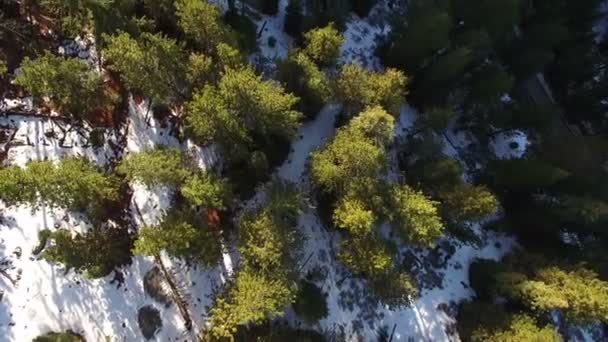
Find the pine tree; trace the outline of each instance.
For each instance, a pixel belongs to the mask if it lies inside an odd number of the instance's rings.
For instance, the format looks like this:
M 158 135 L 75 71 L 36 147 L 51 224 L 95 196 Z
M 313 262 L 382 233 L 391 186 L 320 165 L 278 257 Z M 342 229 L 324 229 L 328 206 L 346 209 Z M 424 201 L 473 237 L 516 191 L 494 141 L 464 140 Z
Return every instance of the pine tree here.
M 475 332 L 471 340 L 475 342 L 512 342 L 527 341 L 550 342 L 561 342 L 562 339 L 552 326 L 548 325 L 543 327 L 539 326 L 531 317 L 524 315 L 516 315 L 511 318 L 508 326 L 505 329 L 489 333 L 485 332 L 483 328 Z
M 408 9 L 407 16 L 407 28 L 398 30 L 393 34 L 390 46 L 386 55 L 387 63 L 389 65 L 402 68 L 413 71 L 419 70 L 424 63 L 425 60 L 431 57 L 439 50 L 447 46 L 449 42 L 449 35 L 454 23 L 450 15 L 447 11 L 433 7 L 429 9 L 413 10 Z
M 484 186 L 475 186 L 460 184 L 451 189 L 440 191 L 438 196 L 441 203 L 441 209 L 445 214 L 446 217 L 459 222 L 479 220 L 496 211 L 498 207 L 498 202 L 495 196 Z
M 403 101 L 406 93 L 407 77 L 401 72 L 394 69 L 387 69 L 382 73 L 377 73 L 372 71 L 368 71 L 356 64 L 348 64 L 341 69 L 336 82 L 336 94 L 344 106 L 344 111 L 349 117 L 369 106 L 381 106 L 394 115 L 398 113 L 399 107 Z
M 254 137 L 261 137 L 272 135 L 288 139 L 292 137 L 298 127 L 301 113 L 293 109 L 299 99 L 293 95 L 285 92 L 280 85 L 271 81 L 264 81 L 249 68 L 226 69 L 217 87 L 206 86 L 195 94 L 192 100 L 186 104 L 187 115 L 185 119 L 186 128 L 190 135 L 198 142 L 204 144 L 215 142 L 219 143 L 227 152 L 227 156 L 232 160 L 241 160 L 247 157 L 247 148 L 253 141 Z
M 590 322 L 596 320 L 608 322 L 608 282 L 599 279 L 596 273 L 580 266 L 571 271 L 564 270 L 554 266 L 539 268 L 531 277 L 516 272 L 503 272 L 495 276 L 499 292 L 520 300 L 533 309 L 542 312 L 554 309 L 562 309 L 571 320 L 582 322 Z
M 192 204 L 196 206 L 200 206 L 207 209 L 215 209 L 224 210 L 229 203 L 231 195 L 229 185 L 226 180 L 220 178 L 210 173 L 198 173 L 186 179 L 180 190 L 181 194 Z
M 219 242 L 209 226 L 200 221 L 195 213 L 184 211 L 176 210 L 164 217 L 161 223 L 157 226 L 145 226 L 139 229 L 138 237 L 134 245 L 134 254 L 149 256 L 158 256 L 163 250 L 171 256 L 188 260 L 194 260 L 206 267 L 211 267 L 217 264 L 221 259 L 221 251 Z
M 500 97 L 505 94 L 510 92 L 514 84 L 514 79 L 504 68 L 499 65 L 494 64 L 490 64 L 483 67 L 473 77 L 470 97 L 473 102 L 484 105 L 489 105 L 494 104 L 499 101 Z
M 297 261 L 301 248 L 301 236 L 295 228 L 299 211 L 299 194 L 292 184 L 275 180 L 267 190 L 267 201 L 265 206 L 246 213 L 238 221 L 239 231 L 238 248 L 245 268 L 276 275 L 281 274 L 288 276 L 295 270 Z
M 104 228 L 98 227 L 93 227 L 83 234 L 77 233 L 73 233 L 65 229 L 61 229 L 50 232 L 48 238 L 52 242 L 43 252 L 42 257 L 49 261 L 63 264 L 67 271 L 73 269 L 77 272 L 83 272 L 89 278 L 99 278 L 107 275 L 116 268 L 131 263 L 131 257 L 132 237 L 125 230 L 111 227 Z
M 104 56 L 108 60 L 110 69 L 120 74 L 122 80 L 128 87 L 140 90 L 155 101 L 166 102 L 177 99 L 183 96 L 186 77 L 186 56 L 181 45 L 174 40 L 166 37 L 161 34 L 153 34 L 145 32 L 135 39 L 125 32 L 121 32 L 112 36 L 105 35 L 104 38 L 107 42 L 107 46 L 104 50 Z
M 113 201 L 118 199 L 118 181 L 114 178 L 105 174 L 85 158 L 68 157 L 61 159 L 56 165 L 51 161 L 31 161 L 23 168 L 12 166 L 0 169 L 0 197 L 6 204 L 11 205 L 29 204 L 34 206 L 47 205 L 54 207 L 61 207 L 76 210 L 83 210 L 90 214 L 94 214 L 98 210 L 102 208 L 107 201 Z
M 295 289 L 281 280 L 246 271 L 239 272 L 233 285 L 216 299 L 214 306 L 209 310 L 210 324 L 211 328 L 209 332 L 211 339 L 232 339 L 239 325 L 252 324 L 257 324 L 274 316 L 281 315 L 284 307 L 295 299 Z
M 229 33 L 223 22 L 221 11 L 217 5 L 201 0 L 179 0 L 175 2 L 176 14 L 178 18 L 178 23 L 183 32 L 204 52 L 209 54 L 213 53 L 217 45 L 221 42 L 227 42 Z
M 314 61 L 320 65 L 326 66 L 335 64 L 340 54 L 340 49 L 344 41 L 344 37 L 335 27 L 333 23 L 330 24 L 322 28 L 317 28 L 305 33 L 305 47 L 303 51 L 306 54 Z
M 375 233 L 355 236 L 348 236 L 341 241 L 339 248 L 338 255 L 338 259 L 350 269 L 355 275 L 367 277 L 373 279 L 384 275 L 388 272 L 392 265 L 392 254 L 384 241 Z
M 117 167 L 116 171 L 120 174 L 124 175 L 128 180 L 135 180 L 149 187 L 153 187 L 163 185 L 180 185 L 190 176 L 192 172 L 189 167 L 189 162 L 187 157 L 182 154 L 179 150 L 168 148 L 157 148 L 157 149 L 134 153 L 129 154 L 122 159 Z
M 368 209 L 362 201 L 356 198 L 346 196 L 339 200 L 337 205 L 333 213 L 333 222 L 338 227 L 346 230 L 355 235 L 369 234 L 376 219 L 372 210 Z
M 439 203 L 431 200 L 419 191 L 416 191 L 406 185 L 394 187 L 392 194 L 392 204 L 394 211 L 392 219 L 394 227 L 402 239 L 416 244 L 425 245 L 431 245 L 443 234 L 444 226 L 438 214 L 438 208 Z
M 290 53 L 286 59 L 280 61 L 278 65 L 278 78 L 289 92 L 293 93 L 300 97 L 298 105 L 300 111 L 309 118 L 314 118 L 324 105 L 329 102 L 332 96 L 332 89 L 328 78 L 310 58 L 310 57 L 301 51 L 295 50 Z
M 101 77 L 82 60 L 75 58 L 62 58 L 47 51 L 35 61 L 25 57 L 21 65 L 21 71 L 15 79 L 15 83 L 21 86 L 30 93 L 37 104 L 42 105 L 47 99 L 63 114 L 70 115 L 77 118 L 86 118 L 96 107 L 102 105 L 104 96 Z

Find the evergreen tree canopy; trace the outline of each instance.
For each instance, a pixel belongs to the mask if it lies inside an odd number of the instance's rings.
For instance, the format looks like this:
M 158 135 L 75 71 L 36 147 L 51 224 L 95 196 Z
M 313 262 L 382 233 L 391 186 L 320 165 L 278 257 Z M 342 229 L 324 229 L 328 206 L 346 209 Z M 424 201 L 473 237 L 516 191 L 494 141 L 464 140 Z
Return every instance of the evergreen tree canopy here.
M 131 255 L 132 237 L 122 229 L 110 227 L 106 228 L 94 227 L 83 234 L 75 233 L 65 229 L 60 229 L 49 233 L 48 238 L 51 242 L 50 246 L 44 250 L 42 256 L 47 260 L 52 262 L 64 264 L 66 270 L 73 269 L 78 272 L 84 271 L 85 276 L 89 278 L 99 278 L 107 275 L 116 268 L 131 263 Z
M 362 178 L 376 178 L 386 166 L 386 153 L 382 144 L 388 141 L 393 129 L 393 119 L 383 110 L 377 108 L 362 113 L 347 126 L 339 129 L 331 142 L 321 150 L 314 151 L 311 156 L 311 166 L 312 178 L 315 184 L 324 190 L 330 192 L 345 193 L 348 185 L 353 179 Z
M 343 44 L 344 38 L 340 32 L 335 27 L 333 23 L 331 23 L 325 27 L 313 29 L 305 34 L 304 36 L 306 40 L 304 51 L 312 60 L 321 65 L 331 65 L 335 63 L 339 57 L 341 45 Z
M 171 101 L 183 96 L 186 77 L 186 71 L 185 62 L 187 58 L 181 45 L 174 40 L 166 37 L 159 33 L 153 34 L 145 32 L 135 39 L 125 32 L 121 32 L 112 36 L 104 36 L 108 46 L 103 52 L 109 64 L 110 69 L 120 74 L 122 81 L 131 88 L 138 89 L 155 101 L 164 102 Z
M 382 73 L 375 72 L 366 70 L 357 64 L 348 64 L 341 69 L 336 81 L 336 95 L 342 102 L 345 107 L 344 110 L 349 117 L 369 106 L 381 106 L 395 116 L 399 111 L 399 107 L 403 101 L 405 96 L 408 79 L 402 72 L 395 69 L 387 69 Z
M 129 154 L 121 160 L 117 167 L 116 171 L 130 180 L 135 180 L 149 187 L 164 185 L 180 185 L 190 176 L 192 172 L 189 166 L 189 159 L 176 149 L 168 148 L 159 148 L 151 150 Z
M 46 51 L 39 59 L 32 60 L 26 57 L 21 64 L 21 71 L 15 79 L 15 83 L 21 86 L 30 93 L 37 104 L 42 106 L 48 97 L 51 105 L 57 108 L 61 113 L 84 119 L 94 109 L 103 103 L 103 82 L 100 75 L 94 71 L 83 61 L 77 58 L 63 58 Z
M 84 210 L 90 213 L 94 213 L 103 208 L 103 204 L 107 201 L 113 201 L 118 199 L 118 182 L 115 178 L 105 174 L 85 158 L 67 157 L 56 163 L 49 161 L 31 161 L 23 168 L 12 166 L 0 168 L 0 197 L 6 204 L 11 205 L 29 204 L 34 206 L 47 205 L 54 207 L 61 207 L 76 210 Z
M 438 208 L 439 203 L 431 200 L 419 191 L 416 191 L 406 185 L 395 187 L 392 192 L 392 199 L 394 212 L 392 220 L 397 233 L 405 240 L 416 244 L 425 245 L 431 245 L 443 234 L 444 226 L 438 214 Z
M 293 95 L 285 92 L 280 85 L 271 81 L 265 81 L 250 68 L 226 69 L 217 87 L 207 86 L 195 94 L 192 100 L 186 104 L 187 115 L 185 121 L 186 127 L 195 140 L 201 143 L 219 142 L 228 153 L 229 158 L 237 159 L 243 155 L 243 151 L 254 137 L 263 137 L 269 135 L 274 135 L 290 139 L 298 127 L 301 113 L 293 109 L 299 99 Z
M 134 243 L 134 254 L 149 256 L 158 256 L 164 250 L 168 255 L 189 260 L 195 260 L 205 267 L 211 267 L 217 264 L 221 259 L 221 254 L 220 245 L 216 234 L 214 234 L 211 227 L 198 219 L 197 214 L 185 211 L 173 211 L 166 216 L 158 226 L 146 226 L 139 229 L 138 239 Z
M 230 32 L 222 20 L 222 14 L 218 6 L 203 0 L 177 0 L 175 3 L 176 14 L 178 18 L 178 23 L 183 32 L 205 53 L 213 53 L 216 47 L 219 43 L 228 41 Z

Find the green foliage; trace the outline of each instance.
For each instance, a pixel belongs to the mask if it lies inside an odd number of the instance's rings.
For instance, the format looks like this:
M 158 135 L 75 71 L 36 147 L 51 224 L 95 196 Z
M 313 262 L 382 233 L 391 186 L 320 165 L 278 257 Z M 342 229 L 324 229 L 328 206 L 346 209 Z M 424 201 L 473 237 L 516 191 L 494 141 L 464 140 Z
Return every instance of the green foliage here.
M 347 190 L 349 184 L 354 179 L 375 179 L 385 167 L 387 158 L 384 145 L 389 142 L 392 135 L 394 120 L 390 115 L 377 106 L 361 113 L 346 126 L 339 129 L 331 142 L 322 149 L 315 151 L 311 154 L 311 170 L 313 182 L 325 191 L 344 194 Z
M 300 97 L 299 107 L 300 111 L 309 118 L 313 118 L 331 98 L 332 94 L 332 89 L 328 78 L 310 58 L 306 54 L 299 51 L 294 51 L 285 59 L 280 61 L 278 65 L 278 78 L 284 85 L 287 91 L 294 93 Z
M 43 104 L 46 97 L 63 113 L 79 118 L 83 118 L 95 108 L 103 103 L 102 78 L 82 60 L 75 58 L 62 58 L 47 51 L 35 61 L 26 56 L 21 65 L 21 71 L 15 79 L 15 83 L 21 86 L 30 93 L 37 104 Z
M 407 27 L 401 30 L 397 30 L 393 35 L 389 49 L 386 55 L 387 64 L 404 68 L 407 70 L 418 70 L 425 60 L 433 55 L 439 50 L 447 46 L 449 42 L 449 34 L 453 26 L 452 18 L 447 11 L 438 9 L 415 11 L 408 10 L 407 21 Z
M 295 288 L 284 281 L 248 271 L 240 271 L 237 276 L 234 284 L 224 294 L 217 298 L 215 304 L 209 311 L 210 325 L 210 335 L 217 339 L 231 339 L 236 332 L 239 325 L 250 324 L 257 324 L 271 317 L 281 315 L 284 307 L 295 299 Z
M 181 194 L 185 197 L 188 202 L 196 206 L 201 206 L 208 209 L 217 209 L 224 210 L 229 203 L 231 196 L 231 192 L 227 181 L 218 177 L 211 173 L 205 173 L 201 174 L 196 174 L 186 179 L 180 190 Z
M 478 338 L 480 329 L 486 329 L 484 331 L 487 335 L 487 331 L 495 331 L 506 325 L 509 320 L 509 315 L 502 306 L 485 301 L 473 300 L 471 301 L 465 301 L 460 304 L 458 310 L 458 315 L 456 320 L 458 332 L 461 339 L 466 342 L 473 341 Z
M 456 116 L 453 110 L 446 108 L 432 108 L 421 115 L 416 124 L 418 126 L 422 129 L 435 131 L 436 133 L 440 133 L 444 132 L 447 128 L 451 120 Z
M 186 112 L 188 113 L 185 119 L 185 125 L 189 136 L 193 137 L 195 141 L 201 144 L 210 144 L 214 142 L 221 144 L 223 148 L 230 152 L 227 156 L 233 155 L 244 146 L 251 142 L 247 129 L 242 121 L 239 121 L 237 116 L 229 112 L 228 107 L 225 101 L 220 95 L 216 88 L 210 86 L 206 86 L 196 93 L 191 101 L 186 104 Z
M 178 18 L 178 24 L 187 37 L 206 53 L 212 53 L 217 45 L 221 42 L 226 42 L 229 33 L 222 21 L 222 15 L 218 6 L 203 0 L 177 0 L 175 3 L 176 14 Z
M 251 53 L 255 52 L 257 45 L 257 27 L 255 22 L 245 14 L 240 13 L 235 10 L 229 10 L 225 15 L 225 21 L 234 31 L 232 34 L 232 40 L 236 41 L 232 45 L 236 46 L 238 44 L 241 50 L 247 53 Z
M 425 245 L 431 245 L 443 234 L 444 226 L 438 214 L 438 208 L 439 203 L 431 200 L 419 191 L 416 191 L 406 185 L 396 186 L 392 191 L 392 205 L 394 210 L 392 220 L 397 233 L 405 240 L 416 244 Z
M 435 60 L 424 74 L 421 85 L 425 91 L 431 91 L 432 88 L 437 87 L 446 87 L 458 80 L 461 79 L 473 61 L 473 51 L 467 47 L 459 47 L 446 53 Z
M 344 37 L 335 27 L 333 23 L 330 24 L 322 28 L 317 28 L 307 32 L 304 36 L 306 41 L 305 44 L 304 53 L 308 55 L 311 59 L 320 65 L 333 65 L 337 60 L 339 56 L 341 46 L 344 41 Z
M 118 200 L 118 183 L 116 179 L 106 175 L 85 158 L 68 157 L 61 159 L 56 165 L 51 161 L 31 161 L 23 168 L 12 166 L 0 169 L 0 197 L 6 204 L 11 205 L 29 204 L 34 206 L 47 205 L 54 207 L 62 207 L 74 210 L 83 210 L 91 214 L 103 208 L 104 202 Z
M 357 236 L 348 236 L 341 241 L 338 254 L 338 259 L 343 263 L 356 275 L 368 277 L 374 279 L 385 275 L 391 267 L 392 263 L 392 254 L 384 241 L 375 234 L 366 234 Z
M 71 331 L 66 332 L 50 332 L 43 335 L 37 336 L 39 337 L 34 338 L 33 342 L 86 342 L 82 336 Z
M 568 177 L 569 173 L 563 169 L 542 161 L 521 159 L 512 159 L 510 160 L 498 160 L 493 162 L 489 167 L 490 178 L 492 183 L 499 189 L 518 191 L 530 191 L 547 188 L 555 184 L 555 183 Z
M 454 6 L 456 14 L 470 27 L 480 27 L 485 29 L 494 37 L 498 38 L 507 33 L 512 32 L 514 24 L 518 23 L 521 14 L 522 0 L 479 0 L 473 7 L 467 0 L 453 0 Z
M 368 107 L 361 113 L 351 120 L 348 126 L 348 131 L 354 134 L 363 134 L 365 137 L 379 146 L 387 146 L 391 141 L 393 137 L 394 125 L 395 119 L 380 106 L 376 106 L 374 107 Z
M 540 326 L 533 318 L 522 314 L 512 315 L 508 313 L 499 305 L 494 304 L 482 301 L 463 302 L 459 308 L 459 312 L 457 321 L 459 334 L 463 341 L 480 342 L 490 341 L 497 342 L 507 341 L 512 342 L 526 341 L 545 342 L 561 342 L 561 338 L 552 326 Z
M 227 68 L 234 69 L 239 69 L 244 66 L 246 61 L 244 57 L 239 50 L 227 44 L 222 42 L 216 46 L 216 69 L 220 74 L 224 72 Z
M 124 175 L 127 179 L 137 181 L 149 187 L 153 187 L 163 185 L 180 185 L 190 176 L 192 172 L 189 167 L 189 159 L 176 149 L 166 148 L 159 148 L 152 150 L 148 150 L 141 152 L 129 154 L 121 160 L 116 169 L 118 173 Z
M 298 259 L 301 249 L 301 237 L 296 228 L 297 218 L 299 214 L 300 196 L 296 188 L 291 184 L 276 180 L 267 188 L 267 200 L 265 206 L 246 213 L 238 221 L 239 230 L 238 245 L 242 263 L 246 269 L 252 269 L 275 275 L 283 274 L 287 276 L 297 268 Z
M 350 116 L 361 111 L 366 107 L 371 106 L 381 106 L 394 115 L 397 115 L 399 108 L 405 96 L 408 79 L 402 72 L 395 69 L 388 68 L 382 73 L 366 70 L 357 64 L 348 64 L 341 69 L 336 81 L 336 95 L 343 104 L 345 113 Z
M 49 238 L 51 245 L 44 250 L 42 256 L 47 260 L 51 262 L 60 263 L 65 266 L 66 272 L 73 269 L 77 272 L 84 271 L 86 278 L 99 278 L 107 275 L 116 268 L 131 263 L 131 255 L 132 237 L 123 229 L 110 227 L 106 228 L 100 228 L 96 227 L 88 230 L 85 234 L 76 233 L 74 234 L 68 230 L 62 229 L 54 231 L 49 234 Z
M 596 273 L 578 265 L 572 272 L 553 266 L 538 269 L 533 276 L 529 278 L 525 275 L 514 272 L 499 273 L 496 277 L 497 285 L 500 292 L 523 301 L 527 305 L 533 309 L 542 312 L 554 309 L 561 309 L 572 320 L 582 322 L 590 322 L 596 320 L 608 322 L 608 282 L 599 279 Z
M 186 78 L 186 56 L 181 45 L 174 40 L 166 37 L 159 33 L 153 34 L 145 32 L 135 39 L 125 32 L 121 32 L 112 36 L 104 35 L 108 45 L 103 52 L 109 64 L 110 69 L 120 74 L 122 81 L 131 88 L 138 89 L 155 101 L 164 102 L 175 100 L 183 95 L 183 85 Z
M 313 324 L 328 316 L 328 308 L 326 298 L 321 288 L 320 288 L 313 283 L 302 279 L 299 284 L 298 292 L 295 301 L 292 305 L 294 310 L 298 317 L 309 324 Z
M 301 113 L 292 109 L 297 102 L 297 97 L 285 92 L 281 86 L 271 81 L 265 81 L 250 68 L 227 69 L 217 87 L 207 86 L 195 94 L 193 99 L 186 104 L 187 115 L 185 120 L 186 128 L 195 140 L 202 143 L 218 142 L 226 150 L 230 152 L 226 155 L 234 160 L 243 159 L 246 155 L 245 151 L 255 135 L 261 137 L 273 135 L 290 139 L 297 129 Z
M 334 22 L 338 28 L 344 28 L 348 13 L 350 13 L 349 0 L 334 0 L 330 1 L 324 0 L 304 0 L 306 9 L 305 26 L 305 31 L 311 30 L 311 28 L 327 26 L 329 23 Z
M 40 4 L 43 10 L 49 15 L 57 19 L 59 24 L 61 35 L 73 37 L 78 35 L 90 28 L 93 17 L 93 12 L 109 8 L 113 0 L 41 0 Z
M 297 97 L 285 92 L 280 85 L 271 81 L 265 81 L 250 68 L 246 68 L 239 70 L 227 70 L 218 85 L 219 94 L 225 101 L 230 112 L 247 121 L 251 121 L 253 130 L 260 135 L 273 134 L 291 138 L 296 131 L 301 114 L 291 108 L 298 102 Z
M 357 198 L 345 196 L 338 203 L 333 214 L 333 222 L 338 227 L 347 230 L 356 235 L 360 235 L 370 233 L 375 220 L 376 219 L 372 210 L 366 208 L 365 203 Z
M 499 101 L 501 96 L 511 91 L 514 84 L 514 78 L 505 71 L 500 65 L 490 64 L 483 67 L 474 77 L 472 83 L 470 96 L 473 102 L 481 104 L 493 104 Z
M 543 327 L 539 326 L 531 317 L 524 315 L 514 315 L 509 321 L 508 326 L 501 330 L 490 333 L 486 332 L 484 328 L 481 328 L 473 333 L 471 341 L 478 342 L 517 342 L 522 341 L 545 342 L 561 342 L 562 338 L 558 334 L 553 327 L 548 325 Z
M 608 217 L 608 204 L 604 201 L 593 198 L 589 196 L 572 196 L 566 195 L 559 198 L 559 202 L 554 205 L 555 212 L 565 223 L 574 223 L 586 226 L 590 226 L 604 222 Z
M 197 214 L 185 211 L 173 211 L 163 218 L 162 223 L 157 226 L 147 226 L 140 228 L 137 241 L 135 241 L 133 253 L 138 255 L 153 256 L 160 255 L 161 251 L 166 251 L 170 256 L 181 258 L 188 260 L 195 260 L 206 267 L 211 267 L 217 264 L 221 259 L 221 250 L 217 235 L 213 233 L 212 228 L 202 222 L 197 218 Z
M 406 172 L 408 183 L 416 186 L 420 186 L 424 189 L 435 193 L 443 189 L 453 188 L 462 183 L 462 169 L 459 163 L 453 159 L 445 157 L 430 161 L 422 159 L 417 160 L 411 165 L 407 166 Z
M 200 53 L 191 53 L 189 56 L 187 68 L 186 73 L 186 77 L 191 89 L 198 89 L 202 88 L 205 84 L 213 80 L 213 62 L 212 58 L 204 54 Z
M 405 273 L 391 270 L 385 274 L 371 280 L 371 288 L 373 293 L 382 300 L 382 302 L 392 308 L 397 308 L 411 304 L 412 299 L 417 295 L 417 289 L 413 281 L 409 275 Z
M 498 208 L 498 202 L 495 196 L 484 186 L 475 186 L 460 184 L 449 190 L 440 191 L 438 196 L 441 203 L 441 210 L 444 211 L 446 217 L 459 222 L 479 220 L 495 212 Z

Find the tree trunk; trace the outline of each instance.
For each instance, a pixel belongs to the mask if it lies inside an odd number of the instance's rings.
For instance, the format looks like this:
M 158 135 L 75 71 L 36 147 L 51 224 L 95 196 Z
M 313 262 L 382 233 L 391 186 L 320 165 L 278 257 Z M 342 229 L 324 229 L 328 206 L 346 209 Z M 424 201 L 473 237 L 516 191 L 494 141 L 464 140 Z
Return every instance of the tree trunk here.
M 192 330 L 192 321 L 189 313 L 187 308 L 187 304 L 176 285 L 171 274 L 167 270 L 159 254 L 154 257 L 155 261 L 159 266 L 166 280 L 169 285 L 173 299 L 179 310 L 185 322 L 185 326 L 187 330 Z

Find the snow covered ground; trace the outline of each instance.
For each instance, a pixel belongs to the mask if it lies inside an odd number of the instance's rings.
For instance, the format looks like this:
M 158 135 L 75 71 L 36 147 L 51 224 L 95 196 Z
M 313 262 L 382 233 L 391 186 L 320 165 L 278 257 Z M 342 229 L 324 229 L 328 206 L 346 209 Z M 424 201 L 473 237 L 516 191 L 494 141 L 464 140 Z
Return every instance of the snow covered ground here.
M 111 159 L 115 157 L 114 148 L 117 144 L 117 136 L 110 130 L 103 130 L 104 144 L 95 148 L 89 140 L 89 129 L 82 129 L 73 127 L 63 120 L 29 116 L 12 115 L 8 117 L 0 117 L 0 128 L 7 128 L 15 133 L 10 143 L 10 147 L 7 158 L 9 163 L 23 166 L 30 160 L 41 160 L 45 159 L 56 160 L 65 156 L 85 156 L 99 165 L 104 165 Z

